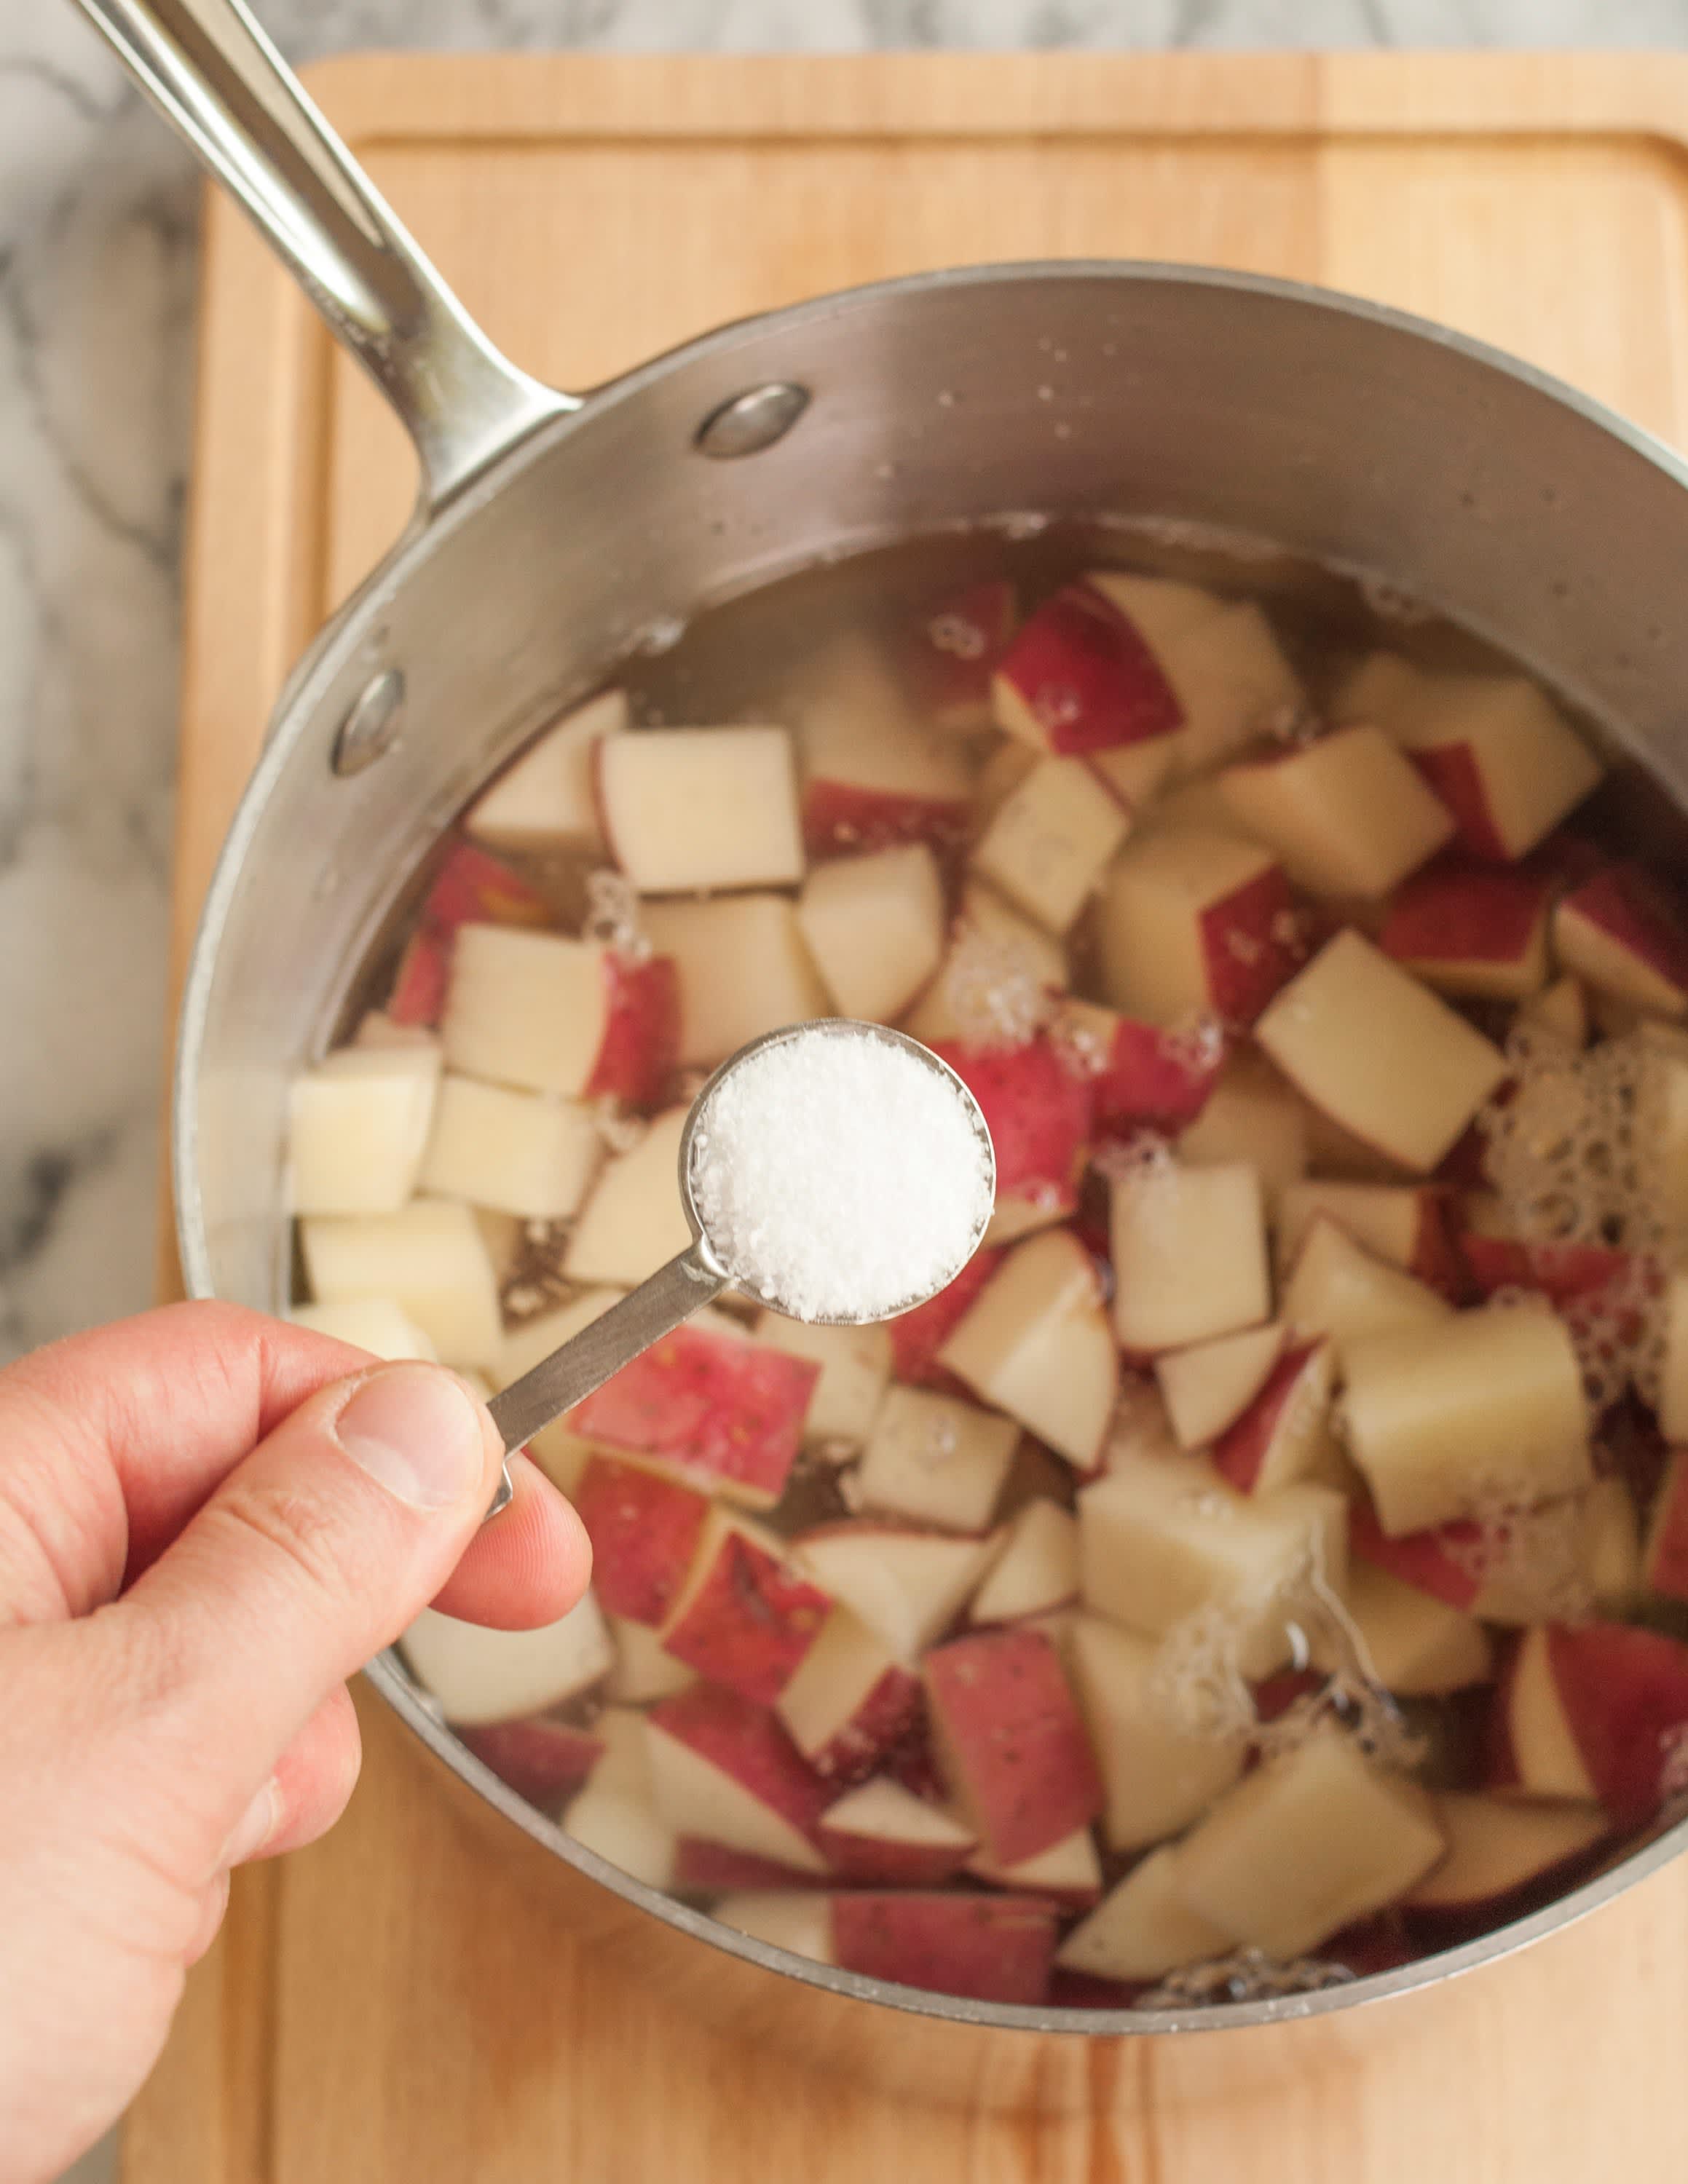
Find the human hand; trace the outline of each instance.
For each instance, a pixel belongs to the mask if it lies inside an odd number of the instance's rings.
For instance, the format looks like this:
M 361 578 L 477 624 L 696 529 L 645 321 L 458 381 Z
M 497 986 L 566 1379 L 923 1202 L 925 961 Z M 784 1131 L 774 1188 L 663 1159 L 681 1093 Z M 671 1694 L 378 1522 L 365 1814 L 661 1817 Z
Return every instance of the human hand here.
M 355 1780 L 360 1741 L 344 1678 L 397 1635 L 425 1603 L 502 1628 L 539 1624 L 564 1614 L 587 1584 L 590 1552 L 577 1517 L 525 1458 L 511 1465 L 516 1500 L 485 1531 L 478 1529 L 497 1483 L 500 1448 L 489 1417 L 461 1382 L 436 1367 L 378 1364 L 340 1342 L 232 1306 L 176 1306 L 53 1345 L 0 1373 L 0 2184 L 33 2184 L 53 2176 L 118 2115 L 157 2058 L 188 1967 L 215 1936 L 234 1864 L 310 1842 L 340 1815 Z

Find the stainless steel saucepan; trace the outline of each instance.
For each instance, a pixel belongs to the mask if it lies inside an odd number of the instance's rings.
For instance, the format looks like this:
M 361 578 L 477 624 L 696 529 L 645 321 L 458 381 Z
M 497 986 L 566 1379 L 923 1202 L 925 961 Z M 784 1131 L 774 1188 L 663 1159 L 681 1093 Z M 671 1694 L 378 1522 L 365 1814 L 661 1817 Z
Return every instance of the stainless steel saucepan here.
M 327 1036 L 361 956 L 408 872 L 477 783 L 538 726 L 607 673 L 638 631 L 829 555 L 1016 510 L 1065 516 L 1122 510 L 1223 527 L 1401 588 L 1476 629 L 1561 688 L 1677 794 L 1688 793 L 1688 473 L 1673 454 L 1598 405 L 1484 347 L 1396 313 L 1287 283 L 1158 264 L 1044 263 L 937 273 L 840 294 L 719 330 L 583 397 L 552 393 L 513 367 L 478 333 L 236 0 L 81 0 L 154 99 L 247 209 L 391 401 L 422 458 L 422 498 L 407 536 L 321 635 L 292 677 L 212 884 L 185 994 L 173 1140 L 181 1251 L 190 1289 L 275 1310 L 287 1301 L 288 1223 L 281 1187 L 288 1081 Z M 905 2083 L 1026 2099 L 1030 2075 L 1059 2099 L 1087 2048 L 1026 2038 L 1263 2024 L 1416 1988 L 1561 1927 L 1674 1857 L 1688 1839 L 1679 1825 L 1547 1910 L 1438 1958 L 1314 1994 L 1179 2014 L 1019 2008 L 891 1989 L 725 1932 L 575 1845 L 461 1748 L 389 1656 L 370 1670 L 379 1691 L 449 1769 L 552 1853 L 583 1916 L 677 1992 Z

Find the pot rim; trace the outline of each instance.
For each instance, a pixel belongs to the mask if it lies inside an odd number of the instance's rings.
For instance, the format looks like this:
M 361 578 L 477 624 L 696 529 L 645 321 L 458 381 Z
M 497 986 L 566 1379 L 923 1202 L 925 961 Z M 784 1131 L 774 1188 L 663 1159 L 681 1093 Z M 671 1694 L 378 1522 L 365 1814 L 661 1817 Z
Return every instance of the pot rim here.
M 263 809 L 335 678 L 368 638 L 385 608 L 442 537 L 469 521 L 520 473 L 608 408 L 633 399 L 671 372 L 702 359 L 726 356 L 767 332 L 805 327 L 905 293 L 1054 281 L 1165 284 L 1245 294 L 1381 327 L 1454 352 L 1579 415 L 1688 490 L 1688 464 L 1663 441 L 1599 400 L 1495 346 L 1413 314 L 1310 282 L 1171 261 L 1053 259 L 942 269 L 837 290 L 783 309 L 731 321 L 649 359 L 585 395 L 579 407 L 528 432 L 433 515 L 415 522 L 307 648 L 279 694 L 265 746 L 230 825 L 201 911 L 182 996 L 172 1081 L 172 1202 L 184 1286 L 193 1299 L 215 1295 L 193 1154 L 198 1127 L 197 1076 L 221 933 Z M 847 1997 L 978 2028 L 1099 2036 L 1232 2030 L 1298 2021 L 1416 1992 L 1504 1958 L 1579 1920 L 1688 1850 L 1688 1814 L 1550 1904 L 1468 1942 L 1335 1986 L 1270 1999 L 1161 2010 L 1013 2005 L 939 1994 L 823 1965 L 741 1933 L 633 1877 L 579 1843 L 511 1790 L 453 1736 L 389 1650 L 366 1666 L 368 1680 L 422 1743 L 472 1789 L 529 1836 L 588 1877 L 679 1931 L 767 1970 Z

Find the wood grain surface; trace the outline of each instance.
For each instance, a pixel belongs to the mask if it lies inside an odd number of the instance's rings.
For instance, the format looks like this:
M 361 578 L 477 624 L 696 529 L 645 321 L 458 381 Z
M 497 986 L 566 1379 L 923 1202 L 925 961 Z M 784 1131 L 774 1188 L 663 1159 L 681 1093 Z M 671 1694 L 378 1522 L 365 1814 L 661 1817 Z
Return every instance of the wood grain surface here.
M 1688 2164 L 1688 1864 L 1531 1953 L 1406 2002 L 1269 2032 L 1121 2043 L 1025 2042 L 1009 2104 L 938 2105 L 793 2064 L 774 2039 L 729 2039 L 710 2022 L 707 1963 L 682 1991 L 654 1984 L 629 1934 L 526 1844 L 476 1819 L 383 1709 L 362 1693 L 366 1777 L 346 1822 L 316 1850 L 238 1877 L 225 1937 L 194 1976 L 170 2047 L 126 2132 L 127 2184 L 1205 2184 L 1234 2174 L 1257 2184 L 1561 2184 L 1680 2179 Z M 748 59 L 368 56 L 318 68 L 315 90 L 467 303 L 521 365 L 579 389 L 720 320 L 841 285 L 951 262 L 1069 254 L 1185 259 L 1299 276 L 1400 304 L 1501 343 L 1566 376 L 1680 445 L 1688 432 L 1688 58 L 1100 56 L 1097 54 Z M 215 202 L 207 221 L 197 465 L 189 556 L 176 907 L 178 972 L 215 851 L 291 656 L 399 530 L 415 481 L 400 433 L 231 209 Z

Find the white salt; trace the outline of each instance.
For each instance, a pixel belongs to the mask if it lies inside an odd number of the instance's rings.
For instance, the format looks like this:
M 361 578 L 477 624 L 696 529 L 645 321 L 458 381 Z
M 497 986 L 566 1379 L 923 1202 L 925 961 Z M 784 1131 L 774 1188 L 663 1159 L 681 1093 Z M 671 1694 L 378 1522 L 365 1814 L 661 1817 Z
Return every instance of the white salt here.
M 949 1077 L 895 1040 L 864 1027 L 819 1024 L 791 1039 L 773 1042 L 736 1063 L 709 1099 L 695 1129 L 690 1176 L 694 1201 L 709 1248 L 735 1279 L 794 1318 L 865 1322 L 889 1317 L 941 1289 L 964 1265 L 990 1214 L 994 1173 L 988 1141 L 971 1103 Z

